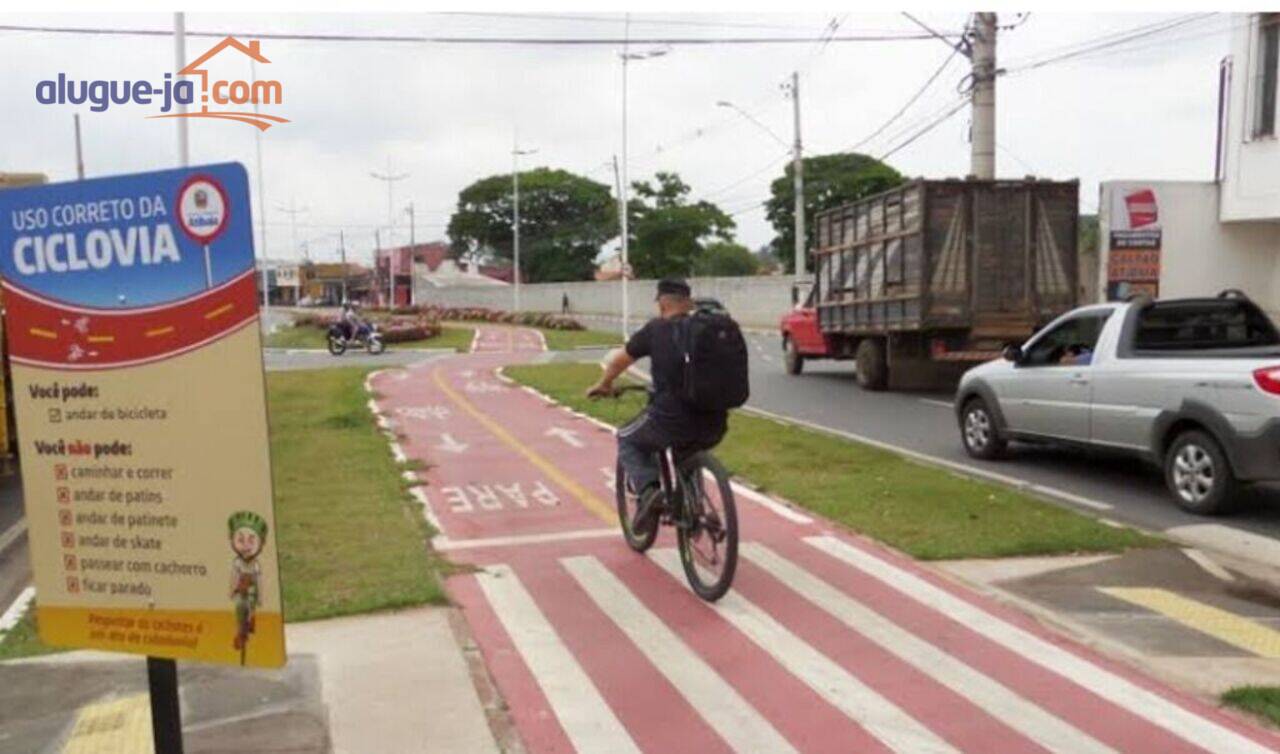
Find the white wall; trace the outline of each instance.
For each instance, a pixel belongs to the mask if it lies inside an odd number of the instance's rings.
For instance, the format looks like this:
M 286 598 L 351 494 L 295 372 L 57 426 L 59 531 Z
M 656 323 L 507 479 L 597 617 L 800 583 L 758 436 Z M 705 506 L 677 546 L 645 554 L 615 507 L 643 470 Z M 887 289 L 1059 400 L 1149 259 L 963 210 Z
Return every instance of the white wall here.
M 791 308 L 790 288 L 792 279 L 788 276 L 693 278 L 688 280 L 695 296 L 707 296 L 719 299 L 740 324 L 757 327 L 775 327 L 782 315 Z M 560 312 L 563 295 L 569 295 L 571 313 L 621 315 L 621 283 L 617 281 L 584 281 L 561 283 L 527 284 L 521 286 L 522 310 Z M 415 282 L 415 301 L 421 305 L 479 306 L 510 311 L 513 305 L 513 291 L 509 285 L 498 288 L 454 287 L 437 289 L 418 278 Z M 631 315 L 641 319 L 653 315 L 656 280 L 632 280 L 628 285 Z
M 1099 275 L 1101 295 L 1105 295 L 1111 228 L 1123 223 L 1111 216 L 1117 210 L 1113 195 L 1149 187 L 1156 193 L 1162 234 L 1161 269 L 1159 284 L 1161 297 L 1211 296 L 1227 288 L 1240 288 L 1269 312 L 1274 320 L 1280 323 L 1280 222 L 1219 223 L 1219 187 L 1212 182 L 1136 181 L 1112 181 L 1101 184 L 1100 223 L 1101 270 Z
M 1224 221 L 1280 219 L 1280 140 L 1273 136 L 1253 138 L 1252 134 L 1257 80 L 1259 75 L 1258 14 L 1234 14 L 1232 19 L 1230 91 L 1224 135 L 1224 165 L 1220 217 Z

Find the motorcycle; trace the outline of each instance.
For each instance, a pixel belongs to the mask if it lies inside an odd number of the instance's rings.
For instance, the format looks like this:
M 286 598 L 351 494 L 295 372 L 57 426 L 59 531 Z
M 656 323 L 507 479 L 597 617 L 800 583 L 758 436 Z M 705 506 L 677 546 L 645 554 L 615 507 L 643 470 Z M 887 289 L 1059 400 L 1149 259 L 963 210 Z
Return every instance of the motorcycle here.
M 380 355 L 385 349 L 382 337 L 376 325 L 372 323 L 361 325 L 349 339 L 342 322 L 332 324 L 329 328 L 327 336 L 328 350 L 333 356 L 340 356 L 352 345 L 364 347 L 370 355 Z

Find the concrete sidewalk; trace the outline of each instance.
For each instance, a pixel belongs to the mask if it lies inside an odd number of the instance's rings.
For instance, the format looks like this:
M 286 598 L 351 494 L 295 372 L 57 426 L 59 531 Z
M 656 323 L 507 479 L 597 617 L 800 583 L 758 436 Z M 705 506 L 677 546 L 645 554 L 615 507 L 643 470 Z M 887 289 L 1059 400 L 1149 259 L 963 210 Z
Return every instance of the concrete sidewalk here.
M 500 751 L 472 679 L 472 672 L 451 626 L 452 608 L 428 608 L 287 625 L 289 664 L 281 670 L 251 670 L 180 662 L 179 668 L 186 752 L 428 752 L 439 751 L 495 754 Z M 0 664 L 0 751 L 143 753 L 152 752 L 145 666 L 142 658 L 93 652 L 73 652 Z

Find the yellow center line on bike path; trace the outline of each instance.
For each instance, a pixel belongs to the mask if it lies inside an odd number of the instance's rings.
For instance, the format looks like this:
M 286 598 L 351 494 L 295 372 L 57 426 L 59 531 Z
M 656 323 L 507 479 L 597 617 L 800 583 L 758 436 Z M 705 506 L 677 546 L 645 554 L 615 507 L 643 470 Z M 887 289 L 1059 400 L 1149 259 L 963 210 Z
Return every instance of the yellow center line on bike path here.
M 445 395 L 465 412 L 475 419 L 498 439 L 524 457 L 555 483 L 579 500 L 586 508 L 606 522 L 617 523 L 617 513 L 615 508 L 607 504 L 564 473 L 552 463 L 516 438 L 503 427 L 481 411 L 467 399 L 451 387 L 444 378 L 442 368 L 436 367 L 432 373 L 433 380 Z

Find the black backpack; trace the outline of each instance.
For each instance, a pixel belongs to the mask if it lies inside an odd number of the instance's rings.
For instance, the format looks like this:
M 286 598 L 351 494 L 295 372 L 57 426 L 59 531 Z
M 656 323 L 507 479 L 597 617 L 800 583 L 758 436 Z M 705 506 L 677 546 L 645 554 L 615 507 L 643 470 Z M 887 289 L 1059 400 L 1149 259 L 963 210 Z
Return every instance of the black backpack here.
M 681 320 L 676 330 L 677 344 L 684 361 L 683 382 L 681 397 L 687 406 L 697 411 L 722 411 L 743 406 L 749 397 L 748 354 L 747 345 L 738 324 L 727 315 L 704 312 L 697 312 Z

